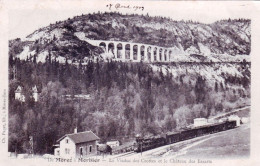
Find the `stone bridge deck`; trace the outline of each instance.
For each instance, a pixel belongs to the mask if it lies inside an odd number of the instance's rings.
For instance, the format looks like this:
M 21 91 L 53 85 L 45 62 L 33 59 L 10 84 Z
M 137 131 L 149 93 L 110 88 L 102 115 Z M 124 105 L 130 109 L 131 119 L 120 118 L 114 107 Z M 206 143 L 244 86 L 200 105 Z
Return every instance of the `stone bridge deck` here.
M 173 49 L 171 48 L 162 47 L 151 45 L 139 43 L 135 43 L 118 41 L 114 41 L 96 40 L 86 40 L 86 41 L 95 46 L 99 46 L 99 47 L 103 48 L 104 52 L 107 53 L 111 53 L 113 54 L 115 59 L 123 61 L 129 61 L 138 62 L 142 61 L 147 62 L 171 62 L 171 60 Z

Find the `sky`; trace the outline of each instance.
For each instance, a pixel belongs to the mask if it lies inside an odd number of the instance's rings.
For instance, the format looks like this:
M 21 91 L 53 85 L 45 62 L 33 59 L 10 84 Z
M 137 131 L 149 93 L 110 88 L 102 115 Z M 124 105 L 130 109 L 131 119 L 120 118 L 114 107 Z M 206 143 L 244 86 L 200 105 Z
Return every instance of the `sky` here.
M 92 1 L 87 1 L 91 3 L 85 1 L 78 3 L 71 3 L 66 3 L 53 3 L 39 4 L 33 3 L 27 4 L 23 4 L 25 7 L 20 6 L 12 3 L 9 5 L 8 16 L 8 33 L 9 39 L 19 38 L 23 38 L 32 33 L 39 28 L 47 26 L 51 23 L 55 23 L 57 21 L 65 20 L 73 17 L 77 15 L 86 14 L 101 11 L 117 11 L 123 13 L 134 13 L 147 15 L 147 13 L 151 16 L 163 16 L 172 18 L 174 20 L 192 20 L 204 23 L 211 23 L 221 19 L 236 18 L 250 18 L 251 16 L 250 11 L 252 11 L 253 6 L 247 2 L 241 3 L 231 2 L 227 3 L 219 2 L 211 2 L 203 1 L 197 2 L 189 1 L 191 2 L 157 1 L 142 1 L 144 2 L 136 1 L 98 1 L 100 2 Z M 118 3 L 121 6 L 130 6 L 132 9 L 116 8 L 115 7 Z M 144 10 L 133 10 L 134 6 L 144 7 Z M 106 6 L 112 4 L 111 10 Z

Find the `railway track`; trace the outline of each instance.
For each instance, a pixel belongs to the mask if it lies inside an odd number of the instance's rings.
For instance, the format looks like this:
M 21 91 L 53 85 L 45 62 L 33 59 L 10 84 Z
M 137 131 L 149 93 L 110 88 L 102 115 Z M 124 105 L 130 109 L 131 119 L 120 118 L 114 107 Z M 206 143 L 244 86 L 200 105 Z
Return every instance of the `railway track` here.
M 137 153 L 133 151 L 129 151 L 131 152 L 124 153 L 120 155 L 114 157 L 111 159 L 115 159 L 123 157 L 128 157 L 133 155 Z
M 208 119 L 210 120 L 219 119 L 219 118 L 227 116 L 231 114 L 233 114 L 237 112 L 241 111 L 245 109 L 247 109 L 251 107 L 250 105 L 246 106 L 245 106 L 241 108 L 237 108 L 232 111 L 219 115 L 215 116 L 211 118 Z

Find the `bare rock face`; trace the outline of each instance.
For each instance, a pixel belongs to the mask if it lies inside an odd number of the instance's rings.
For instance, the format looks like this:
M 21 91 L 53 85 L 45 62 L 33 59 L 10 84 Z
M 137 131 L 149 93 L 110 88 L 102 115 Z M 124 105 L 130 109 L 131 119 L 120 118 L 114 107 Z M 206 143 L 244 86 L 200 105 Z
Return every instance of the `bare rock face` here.
M 219 55 L 249 55 L 251 50 L 251 29 L 250 31 L 251 20 L 246 19 L 226 20 L 221 20 L 210 24 L 206 24 L 190 21 L 174 21 L 168 18 L 158 17 L 154 17 L 139 15 L 125 15 L 117 13 L 98 13 L 79 16 L 63 21 L 57 22 L 46 27 L 40 28 L 22 40 L 20 39 L 10 40 L 10 55 L 23 59 L 36 57 L 40 62 L 45 62 L 46 56 L 50 54 L 53 58 L 57 58 L 61 62 L 65 62 L 65 59 L 76 60 L 105 53 L 101 48 L 94 46 L 83 40 L 85 38 L 96 40 L 108 40 L 141 43 L 173 48 L 179 55 L 199 54 L 204 56 Z

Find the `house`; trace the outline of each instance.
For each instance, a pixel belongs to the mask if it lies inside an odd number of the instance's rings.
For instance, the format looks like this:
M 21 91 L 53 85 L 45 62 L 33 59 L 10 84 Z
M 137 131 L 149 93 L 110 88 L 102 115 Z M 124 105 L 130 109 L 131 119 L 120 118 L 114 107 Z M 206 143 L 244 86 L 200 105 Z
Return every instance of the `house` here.
M 194 120 L 194 127 L 197 127 L 205 125 L 208 123 L 206 118 L 197 118 L 195 119 Z
M 18 100 L 22 102 L 25 102 L 25 97 L 22 92 L 22 87 L 20 86 L 19 85 L 15 91 L 15 100 Z
M 232 115 L 228 117 L 228 120 L 231 121 L 236 121 L 236 126 L 240 126 L 240 122 L 241 120 L 239 116 L 237 115 Z
M 38 100 L 38 91 L 36 85 L 32 88 L 32 96 L 35 102 L 39 101 Z
M 67 100 L 87 100 L 91 99 L 91 96 L 88 94 L 77 94 L 73 95 L 62 95 L 63 98 Z
M 107 143 L 106 144 L 110 146 L 112 148 L 116 147 L 120 145 L 120 142 L 118 140 L 115 140 L 111 141 L 107 141 Z
M 76 133 L 78 132 L 76 131 L 72 134 L 67 134 L 60 138 L 57 142 L 59 142 L 59 147 L 54 150 L 54 155 L 66 158 L 72 157 L 75 158 L 82 158 L 90 156 L 97 155 L 97 142 L 100 138 L 93 133 L 92 131 L 88 131 Z
M 18 100 L 22 102 L 25 102 L 25 95 L 23 93 L 23 88 L 20 86 L 19 85 L 15 91 L 15 100 Z M 38 101 L 38 97 L 39 95 L 36 85 L 33 87 L 32 88 L 32 94 L 31 96 L 34 100 L 36 102 Z

